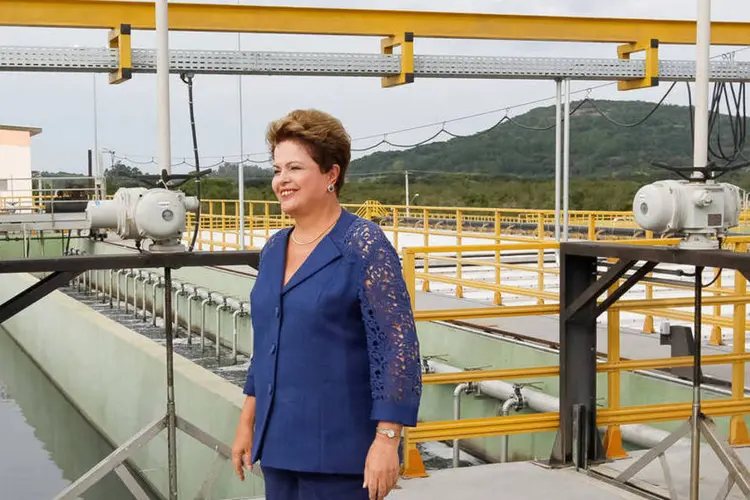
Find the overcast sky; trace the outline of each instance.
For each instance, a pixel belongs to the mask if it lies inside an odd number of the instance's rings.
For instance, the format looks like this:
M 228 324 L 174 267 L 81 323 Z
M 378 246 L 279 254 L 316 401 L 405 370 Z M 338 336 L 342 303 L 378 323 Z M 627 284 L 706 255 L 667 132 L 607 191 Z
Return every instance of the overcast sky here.
M 245 76 L 243 82 L 244 153 L 264 153 L 264 131 L 268 123 L 295 108 L 317 107 L 340 117 L 355 139 L 498 109 L 497 113 L 449 123 L 447 129 L 464 135 L 486 128 L 503 116 L 503 108 L 554 96 L 555 85 L 552 81 L 468 80 L 419 79 L 413 84 L 383 90 L 377 78 L 283 77 Z M 0 123 L 41 127 L 44 132 L 33 139 L 32 162 L 35 170 L 85 172 L 87 150 L 94 145 L 94 113 L 93 86 L 96 81 L 99 149 L 113 150 L 117 156 L 148 163 L 156 154 L 156 75 L 135 75 L 131 81 L 115 86 L 107 84 L 107 75 L 52 73 L 0 73 Z M 285 5 L 452 11 L 475 12 L 647 18 L 695 19 L 696 0 L 630 0 L 624 3 L 596 0 L 380 0 L 376 2 L 359 0 L 298 0 Z M 201 162 L 205 166 L 222 159 L 236 160 L 240 152 L 237 76 L 198 75 L 195 79 L 195 107 Z M 616 57 L 615 45 L 443 40 L 416 39 L 416 54 L 491 55 L 554 57 Z M 257 35 L 241 35 L 243 50 L 355 52 L 379 52 L 379 38 Z M 0 28 L 0 46 L 106 46 L 107 31 Z M 172 154 L 174 164 L 192 157 L 186 87 L 175 74 L 171 79 Z M 204 49 L 237 49 L 236 34 L 199 34 L 173 33 L 170 38 L 171 48 Z M 734 0 L 713 0 L 713 20 L 750 22 L 750 2 Z M 668 82 L 655 89 L 619 93 L 614 84 L 591 92 L 592 98 L 658 100 L 668 87 Z M 440 125 L 388 136 L 399 143 L 414 143 L 432 135 Z M 671 59 L 695 59 L 693 46 L 662 46 L 661 57 Z M 153 32 L 134 32 L 133 47 L 155 48 Z M 666 102 L 686 104 L 686 94 L 683 85 Z M 602 84 L 598 82 L 573 82 L 574 90 Z M 353 144 L 360 149 L 378 140 L 366 138 Z M 156 173 L 157 165 L 145 163 L 141 169 Z M 737 54 L 738 59 L 750 60 L 750 49 Z M 737 48 L 713 47 L 712 55 Z M 514 108 L 515 115 L 531 108 Z M 104 155 L 105 168 L 111 157 Z M 267 0 L 255 4 L 279 3 Z

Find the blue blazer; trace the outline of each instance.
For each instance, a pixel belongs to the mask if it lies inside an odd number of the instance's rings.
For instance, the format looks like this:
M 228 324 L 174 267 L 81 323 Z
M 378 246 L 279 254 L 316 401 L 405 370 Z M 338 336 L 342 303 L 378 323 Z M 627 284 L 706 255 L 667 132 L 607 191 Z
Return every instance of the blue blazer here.
M 267 466 L 297 471 L 362 474 L 378 421 L 396 422 L 408 426 L 416 426 L 422 388 L 420 354 L 411 306 L 397 253 L 378 225 L 343 210 L 331 231 L 323 238 L 287 284 L 282 287 L 290 227 L 272 235 L 262 250 L 257 278 L 250 297 L 254 349 L 243 393 L 256 397 L 256 411 L 252 458 Z

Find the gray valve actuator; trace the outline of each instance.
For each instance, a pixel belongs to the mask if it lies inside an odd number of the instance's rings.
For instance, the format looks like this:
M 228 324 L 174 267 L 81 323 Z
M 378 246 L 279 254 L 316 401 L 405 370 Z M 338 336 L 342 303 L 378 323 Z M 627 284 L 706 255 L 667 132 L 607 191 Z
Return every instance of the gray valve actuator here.
M 92 229 L 107 229 L 115 231 L 122 239 L 145 240 L 153 241 L 148 250 L 152 252 L 177 251 L 185 250 L 181 241 L 186 228 L 186 215 L 188 211 L 195 212 L 199 204 L 197 197 L 186 196 L 182 191 L 174 191 L 161 188 L 121 188 L 115 194 L 112 200 L 95 201 L 89 202 L 86 210 Z

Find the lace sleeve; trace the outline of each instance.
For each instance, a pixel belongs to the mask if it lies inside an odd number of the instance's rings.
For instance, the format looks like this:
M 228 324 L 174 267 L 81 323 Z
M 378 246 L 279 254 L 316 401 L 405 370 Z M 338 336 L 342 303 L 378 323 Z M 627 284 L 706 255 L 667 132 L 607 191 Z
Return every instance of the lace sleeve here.
M 364 257 L 360 285 L 360 303 L 368 341 L 370 364 L 370 372 L 373 406 L 371 417 L 373 420 L 400 423 L 406 426 L 416 426 L 422 388 L 419 344 L 409 296 L 402 274 L 399 258 L 391 243 L 377 226 L 366 225 L 357 242 Z

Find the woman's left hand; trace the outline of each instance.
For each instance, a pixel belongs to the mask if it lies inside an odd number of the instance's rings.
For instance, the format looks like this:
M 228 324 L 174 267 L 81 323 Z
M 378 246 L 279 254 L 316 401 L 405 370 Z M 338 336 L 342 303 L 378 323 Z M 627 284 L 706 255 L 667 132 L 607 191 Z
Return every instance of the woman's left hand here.
M 382 436 L 376 436 L 369 450 L 366 460 L 364 475 L 364 482 L 363 487 L 369 488 L 369 496 L 370 500 L 381 500 L 385 498 L 392 489 L 396 486 L 398 479 L 400 466 L 399 462 L 398 451 L 399 439 L 392 439 Z

